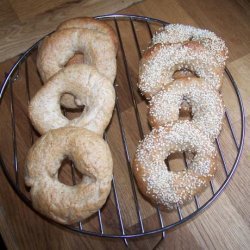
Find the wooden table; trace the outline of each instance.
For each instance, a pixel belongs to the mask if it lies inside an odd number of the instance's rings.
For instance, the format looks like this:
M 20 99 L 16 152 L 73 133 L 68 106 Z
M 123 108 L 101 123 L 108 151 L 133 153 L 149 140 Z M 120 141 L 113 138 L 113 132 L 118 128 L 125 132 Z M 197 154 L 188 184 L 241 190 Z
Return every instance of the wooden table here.
M 212 1 L 181 0 L 153 1 L 146 0 L 119 12 L 121 13 L 143 15 L 158 18 L 173 23 L 183 23 L 213 30 L 225 40 L 230 52 L 230 56 L 227 65 L 238 85 L 244 102 L 246 118 L 246 135 L 245 148 L 238 169 L 229 185 L 220 197 L 204 212 L 190 221 L 167 232 L 166 239 L 158 245 L 157 249 L 249 249 L 250 243 L 249 213 L 250 207 L 249 202 L 250 175 L 249 171 L 250 149 L 249 137 L 250 115 L 250 88 L 248 83 L 250 76 L 249 70 L 250 64 L 250 15 L 250 7 L 248 1 Z M 11 249 L 42 249 L 46 248 L 59 249 L 72 249 L 76 248 L 91 249 L 124 249 L 125 245 L 122 240 L 103 239 L 87 236 L 82 236 L 65 230 L 42 219 L 23 203 L 12 189 L 1 171 L 0 176 L 0 230 L 7 247 Z M 122 204 L 130 213 L 123 215 L 127 230 L 138 228 L 137 218 L 133 208 L 132 193 L 128 185 L 129 179 L 127 170 L 119 166 L 126 166 L 126 162 L 119 132 L 119 125 L 116 106 L 116 109 L 108 136 L 115 163 L 115 172 L 118 191 L 123 195 Z M 140 138 L 133 108 L 127 83 L 126 72 L 122 59 L 123 55 L 121 49 L 118 54 L 118 65 L 117 88 L 121 112 L 130 152 L 131 158 Z M 20 84 L 13 87 L 15 114 L 20 119 L 16 120 L 17 136 L 19 144 L 17 152 L 19 165 L 23 166 L 31 141 L 27 116 L 27 96 L 24 87 L 25 63 L 20 70 Z M 10 145 L 11 137 L 11 117 L 9 113 L 10 98 L 6 98 L 0 107 L 1 117 L 0 129 L 1 133 L 0 150 L 7 163 L 12 164 L 11 157 L 13 153 Z M 134 87 L 137 80 L 137 66 L 139 58 L 135 48 L 129 46 L 130 37 L 125 35 L 128 26 L 121 24 L 122 33 L 131 81 Z M 162 235 L 154 235 L 141 238 L 128 240 L 130 249 L 153 249 Z M 222 91 L 225 102 L 230 111 L 234 127 L 240 128 L 240 117 L 226 82 Z M 103 209 L 105 230 L 115 230 L 119 233 L 119 228 L 111 228 L 118 223 L 115 217 L 114 199 L 113 195 L 108 203 L 109 210 Z M 40 87 L 40 81 L 36 72 L 35 61 L 37 54 L 33 53 L 28 62 L 29 66 L 29 76 L 31 87 L 31 97 Z M 148 205 L 138 193 L 139 199 L 142 204 L 143 223 L 153 226 L 158 222 L 149 203 Z M 135 90 L 137 106 L 142 115 L 144 133 L 149 131 L 146 120 L 146 103 Z M 139 24 L 135 27 L 139 38 L 141 49 L 145 49 L 149 39 Z M 233 155 L 231 145 L 225 135 L 222 134 L 222 146 L 227 159 Z M 17 58 L 13 58 L 1 64 L 1 81 L 4 77 L 3 72 L 8 70 Z M 95 219 L 91 219 L 86 224 L 89 229 L 97 229 L 99 222 Z M 62 174 L 64 181 L 69 181 L 67 168 Z M 221 176 L 219 172 L 215 183 L 219 183 Z M 174 219 L 170 214 L 163 218 Z M 225 127 L 222 133 L 228 132 Z M 237 128 L 236 133 L 238 138 L 239 132 Z M 38 136 L 33 132 L 34 139 Z M 19 185 L 23 185 L 22 179 Z M 205 193 L 204 197 L 210 194 Z

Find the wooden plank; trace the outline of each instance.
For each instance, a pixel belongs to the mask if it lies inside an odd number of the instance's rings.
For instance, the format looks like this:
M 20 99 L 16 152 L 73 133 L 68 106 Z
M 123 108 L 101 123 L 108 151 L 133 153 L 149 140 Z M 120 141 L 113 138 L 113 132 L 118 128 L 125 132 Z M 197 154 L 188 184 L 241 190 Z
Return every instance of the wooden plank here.
M 19 24 L 20 22 L 15 12 L 10 4 L 8 0 L 4 0 L 0 1 L 0 21 L 1 27 L 10 25 L 11 24 L 15 23 Z
M 51 1 L 47 0 L 39 1 L 27 0 L 23 1 L 13 0 L 9 0 L 10 3 L 13 9 L 17 15 L 20 21 L 23 22 L 28 21 L 28 20 L 33 18 L 40 14 L 42 14 L 53 11 L 56 9 L 59 9 L 67 7 L 78 3 L 73 0 L 59 0 Z
M 27 49 L 34 43 L 42 37 L 51 32 L 56 28 L 58 24 L 65 20 L 73 17 L 82 16 L 94 16 L 109 13 L 113 13 L 124 8 L 128 7 L 130 5 L 142 0 L 137 0 L 119 1 L 115 0 L 101 1 L 88 0 L 86 1 L 81 1 L 76 3 L 75 0 L 72 5 L 67 4 L 60 8 L 51 10 L 38 15 L 31 18 L 19 24 L 12 24 L 1 27 L 0 32 L 0 63 L 19 54 Z M 17 1 L 19 5 L 23 1 Z M 26 12 L 29 13 L 29 7 Z

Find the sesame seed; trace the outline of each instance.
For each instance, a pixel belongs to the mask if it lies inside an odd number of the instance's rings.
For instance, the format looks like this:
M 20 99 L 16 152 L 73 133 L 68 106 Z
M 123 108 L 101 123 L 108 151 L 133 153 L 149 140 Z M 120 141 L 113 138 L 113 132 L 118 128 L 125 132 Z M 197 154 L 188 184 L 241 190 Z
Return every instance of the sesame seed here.
M 163 43 L 176 43 L 188 41 L 192 40 L 193 41 L 198 41 L 212 53 L 216 56 L 217 63 L 223 63 L 227 59 L 228 55 L 228 50 L 226 46 L 224 41 L 215 34 L 215 33 L 205 29 L 201 29 L 193 27 L 188 25 L 176 24 L 171 24 L 166 26 L 161 29 L 153 36 L 152 40 L 152 44 Z
M 157 44 L 153 46 L 151 52 L 150 57 L 142 58 L 139 71 L 140 71 L 139 80 L 138 86 L 142 93 L 147 93 L 151 96 L 155 94 L 161 89 L 173 81 L 173 75 L 175 71 L 184 68 L 188 69 L 192 71 L 199 77 L 204 79 L 207 83 L 211 84 L 214 88 L 219 89 L 221 85 L 221 79 L 223 71 L 218 71 L 218 68 L 224 68 L 224 63 L 218 63 L 213 55 L 210 51 L 206 49 L 202 46 L 190 47 L 186 44 L 176 43 L 178 44 Z
M 221 87 L 224 67 L 229 53 L 224 41 L 211 31 L 199 29 L 191 26 L 176 24 L 171 24 L 162 28 L 153 36 L 151 44 L 140 61 L 138 87 L 149 101 L 149 121 L 154 129 L 139 144 L 135 156 L 134 167 L 139 174 L 134 173 L 137 180 L 142 179 L 146 189 L 145 195 L 156 203 L 171 209 L 176 208 L 177 204 L 181 205 L 205 187 L 214 175 L 216 168 L 216 152 L 214 141 L 221 131 L 224 108 L 221 95 L 218 91 Z M 169 171 L 164 161 L 171 154 L 176 152 L 186 152 L 188 169 L 176 172 Z M 184 69 L 192 72 L 194 76 L 175 80 L 173 76 L 176 71 Z M 188 110 L 191 106 L 192 121 L 180 120 L 179 113 L 181 109 Z
M 179 110 L 181 109 L 181 105 L 184 99 L 192 108 L 192 121 L 198 128 L 209 136 L 213 140 L 218 136 L 221 130 L 224 111 L 224 107 L 219 93 L 208 84 L 202 80 L 197 78 L 191 78 L 187 79 L 183 79 L 175 80 L 166 90 L 162 90 L 152 97 L 150 104 L 149 115 L 152 120 L 153 124 L 158 124 L 156 125 L 161 126 L 171 122 L 179 120 Z
M 215 148 L 213 144 L 206 135 L 202 132 L 189 121 L 180 121 L 169 125 L 152 130 L 150 134 L 146 136 L 144 140 L 139 145 L 135 157 L 137 163 L 136 168 L 140 169 L 142 176 L 136 176 L 136 178 L 143 178 L 147 187 L 146 195 L 150 196 L 154 195 L 156 201 L 160 204 L 172 208 L 177 204 L 182 204 L 184 199 L 191 198 L 194 192 L 201 186 L 205 186 L 206 182 L 200 176 L 211 178 L 212 176 L 210 173 L 213 159 L 215 158 L 216 152 Z M 188 170 L 179 172 L 168 171 L 164 161 L 172 152 L 179 152 L 188 151 L 190 150 L 196 153 L 189 166 Z

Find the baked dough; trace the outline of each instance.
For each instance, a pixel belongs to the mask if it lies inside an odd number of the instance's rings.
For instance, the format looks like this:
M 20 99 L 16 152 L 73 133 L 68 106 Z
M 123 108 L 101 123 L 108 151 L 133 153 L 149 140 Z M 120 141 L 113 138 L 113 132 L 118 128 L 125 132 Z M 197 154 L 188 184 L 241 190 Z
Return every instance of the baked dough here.
M 183 103 L 191 107 L 191 122 L 200 129 L 203 133 L 207 134 L 212 141 L 217 138 L 221 130 L 224 113 L 224 108 L 221 96 L 213 87 L 200 78 L 193 78 L 184 78 L 174 81 L 163 90 L 157 93 L 150 101 L 148 119 L 152 127 L 159 127 L 179 120 L 180 118 L 179 114 Z
M 44 215 L 62 224 L 72 224 L 82 220 L 90 216 L 99 210 L 104 204 L 110 192 L 112 176 L 113 166 L 111 153 L 107 143 L 103 139 L 92 132 L 81 128 L 66 127 L 50 131 L 39 139 L 36 142 L 29 151 L 25 171 L 25 184 L 31 188 L 30 192 L 32 200 L 32 204 L 35 209 Z M 69 186 L 62 183 L 58 180 L 58 172 L 62 161 L 67 157 L 73 161 L 77 170 L 83 174 L 82 182 L 74 186 Z
M 74 64 L 66 67 L 53 76 L 36 94 L 32 99 L 29 106 L 29 115 L 33 125 L 41 135 L 49 131 L 49 130 L 67 126 L 72 126 L 85 128 L 100 135 L 103 135 L 105 129 L 109 123 L 113 112 L 115 101 L 115 93 L 114 88 L 110 81 L 102 75 L 93 67 L 83 64 Z M 82 114 L 78 117 L 71 120 L 67 119 L 62 113 L 60 106 L 61 97 L 66 93 L 68 93 L 75 96 L 78 105 L 85 106 Z
M 158 205 L 162 208 L 166 208 L 170 209 L 175 208 L 177 204 L 181 205 L 189 200 L 193 198 L 193 196 L 203 190 L 208 184 L 211 179 L 214 175 L 216 168 L 216 151 L 214 146 L 208 137 L 191 123 L 188 121 L 180 121 L 164 127 L 160 127 L 152 130 L 138 146 L 133 163 L 133 171 L 139 188 L 143 195 L 154 204 Z M 187 170 L 177 172 L 169 171 L 165 163 L 165 159 L 171 154 L 175 152 L 184 152 L 182 151 L 195 153 L 194 159 L 191 162 Z
M 44 39 L 38 49 L 37 64 L 38 69 L 43 81 L 45 82 L 56 73 L 65 66 L 70 58 L 77 52 L 83 53 L 84 57 L 84 63 L 90 65 L 95 66 L 99 72 L 105 76 L 113 83 L 116 75 L 116 49 L 114 45 L 110 40 L 109 37 L 102 33 L 87 29 L 75 29 L 71 28 L 73 29 L 68 29 L 57 31 Z
M 152 44 L 163 43 L 181 43 L 189 41 L 196 41 L 200 43 L 210 51 L 214 55 L 216 60 L 218 64 L 221 64 L 224 68 L 225 62 L 228 57 L 228 49 L 226 46 L 224 41 L 213 32 L 209 31 L 209 30 L 197 28 L 192 26 L 180 24 L 169 24 L 164 27 L 154 34 L 152 40 Z
M 116 35 L 114 31 L 111 27 L 111 26 L 106 23 L 103 21 L 89 17 L 77 17 L 65 21 L 58 26 L 57 29 L 58 30 L 69 29 L 73 28 L 86 29 L 93 30 L 104 34 L 108 36 L 113 42 L 117 51 L 118 47 L 118 40 Z
M 216 62 L 215 57 L 210 52 L 210 51 L 197 41 L 190 41 L 185 43 L 167 44 L 157 44 L 155 45 L 145 52 L 140 62 L 139 71 L 139 80 L 138 87 L 146 97 L 150 99 L 155 94 L 174 80 L 173 76 L 176 71 L 184 68 L 192 71 L 197 76 L 201 78 L 218 90 L 221 87 L 224 68 Z

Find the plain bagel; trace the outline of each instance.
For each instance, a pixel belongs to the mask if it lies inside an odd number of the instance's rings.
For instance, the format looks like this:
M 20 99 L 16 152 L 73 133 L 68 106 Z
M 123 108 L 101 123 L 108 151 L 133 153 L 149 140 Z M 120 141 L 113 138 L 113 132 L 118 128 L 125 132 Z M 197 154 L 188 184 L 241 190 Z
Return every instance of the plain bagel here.
M 37 59 L 37 65 L 38 69 L 43 81 L 45 82 L 56 73 L 66 65 L 69 59 L 73 57 L 76 52 L 80 52 L 84 54 L 84 63 L 90 65 L 95 66 L 99 72 L 106 76 L 113 83 L 116 73 L 116 50 L 114 45 L 107 36 L 99 32 L 87 29 L 74 29 L 72 28 L 58 31 L 45 38 L 42 43 L 39 47 Z
M 67 126 L 73 126 L 85 128 L 98 134 L 102 135 L 105 129 L 109 123 L 111 118 L 115 102 L 115 93 L 114 88 L 110 81 L 102 75 L 94 68 L 90 66 L 82 64 L 74 64 L 66 67 L 53 76 L 36 94 L 32 99 L 29 105 L 29 115 L 32 123 L 39 133 L 43 134 L 52 129 Z M 85 105 L 84 110 L 80 116 L 71 120 L 67 119 L 62 113 L 60 106 L 61 97 L 66 93 L 68 93 L 74 96 L 80 106 Z
M 58 26 L 57 29 L 58 30 L 69 29 L 73 28 L 86 29 L 93 30 L 104 34 L 110 37 L 110 38 L 113 42 L 117 51 L 118 47 L 118 40 L 116 35 L 114 31 L 111 27 L 111 26 L 107 24 L 103 21 L 89 17 L 77 17 L 65 21 Z
M 109 79 L 111 84 L 113 84 L 116 74 L 116 47 L 110 37 L 105 34 L 95 31 L 96 30 L 71 28 L 72 29 L 65 29 L 57 31 L 43 40 L 38 49 L 37 63 L 37 67 L 42 79 L 45 83 L 55 74 L 69 64 L 82 63 L 95 67 L 102 74 Z M 68 108 L 76 108 L 76 105 L 72 96 L 68 95 L 61 100 L 62 105 Z M 81 62 L 82 55 L 83 53 L 83 62 Z
M 99 136 L 87 130 L 80 128 L 65 127 L 60 129 L 52 130 L 40 138 L 32 147 L 29 151 L 26 164 L 25 175 L 25 184 L 31 188 L 30 192 L 32 200 L 32 204 L 35 209 L 44 215 L 62 224 L 71 224 L 83 220 L 99 210 L 104 204 L 110 192 L 112 176 L 113 166 L 111 153 L 107 143 Z M 82 182 L 74 186 L 69 186 L 62 183 L 58 180 L 58 171 L 62 162 L 66 157 L 73 161 L 77 170 L 83 174 Z

